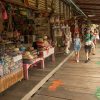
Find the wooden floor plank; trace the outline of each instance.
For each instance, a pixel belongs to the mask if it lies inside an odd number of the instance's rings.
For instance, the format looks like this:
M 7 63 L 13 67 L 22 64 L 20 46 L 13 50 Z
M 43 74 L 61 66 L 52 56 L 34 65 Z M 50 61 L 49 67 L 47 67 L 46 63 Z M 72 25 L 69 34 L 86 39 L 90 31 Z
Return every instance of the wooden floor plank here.
M 95 56 L 91 55 L 91 61 L 87 63 L 84 63 L 85 59 L 85 54 L 83 50 L 81 52 L 80 62 L 78 63 L 76 63 L 74 59 L 74 55 L 71 57 L 70 58 L 54 75 L 54 76 L 50 78 L 50 80 L 42 87 L 43 88 L 39 90 L 36 96 L 39 95 L 43 96 L 62 98 L 66 98 L 66 100 L 68 99 L 75 100 L 97 100 L 96 96 L 95 95 L 97 87 L 100 87 L 100 65 L 95 63 L 100 61 L 100 55 L 98 51 L 98 47 L 96 53 L 96 55 Z M 49 91 L 49 87 L 53 84 L 52 83 L 57 80 L 59 80 L 64 84 L 60 86 L 54 91 L 50 90 Z M 35 100 L 33 96 L 32 100 L 34 99 Z

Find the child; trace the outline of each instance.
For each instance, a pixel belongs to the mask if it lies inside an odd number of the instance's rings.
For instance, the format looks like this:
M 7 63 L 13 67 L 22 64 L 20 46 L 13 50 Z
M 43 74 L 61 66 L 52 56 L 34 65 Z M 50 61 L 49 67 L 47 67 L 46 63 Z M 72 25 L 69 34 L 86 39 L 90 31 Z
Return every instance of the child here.
M 79 37 L 79 34 L 77 34 L 74 40 L 74 48 L 75 52 L 76 62 L 79 62 L 79 53 L 81 46 L 81 41 Z

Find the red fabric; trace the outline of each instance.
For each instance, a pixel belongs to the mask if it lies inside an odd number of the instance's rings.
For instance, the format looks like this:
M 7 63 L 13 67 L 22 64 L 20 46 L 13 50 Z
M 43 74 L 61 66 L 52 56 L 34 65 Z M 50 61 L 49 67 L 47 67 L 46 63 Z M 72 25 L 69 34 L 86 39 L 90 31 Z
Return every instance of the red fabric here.
M 8 16 L 6 11 L 4 7 L 2 10 L 2 16 L 4 20 L 8 19 Z

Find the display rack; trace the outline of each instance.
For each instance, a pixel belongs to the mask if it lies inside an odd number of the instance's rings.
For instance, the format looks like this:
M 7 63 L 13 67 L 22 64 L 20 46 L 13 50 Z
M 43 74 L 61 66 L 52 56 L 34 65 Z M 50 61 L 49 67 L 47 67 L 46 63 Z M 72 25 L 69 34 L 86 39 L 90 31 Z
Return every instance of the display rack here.
M 10 46 L 11 48 L 12 42 L 7 42 L 5 43 L 0 43 L 0 93 L 4 91 L 19 81 L 23 79 L 23 69 L 22 64 L 23 66 L 22 61 L 22 56 L 21 54 L 17 54 L 16 56 L 16 54 L 12 55 L 13 54 L 12 51 L 10 53 L 9 50 Z

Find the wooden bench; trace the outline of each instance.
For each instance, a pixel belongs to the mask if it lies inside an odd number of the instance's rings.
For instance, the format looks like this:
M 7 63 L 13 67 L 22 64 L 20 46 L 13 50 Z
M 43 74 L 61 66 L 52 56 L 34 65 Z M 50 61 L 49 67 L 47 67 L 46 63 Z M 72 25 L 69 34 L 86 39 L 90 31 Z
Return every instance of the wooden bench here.
M 28 80 L 28 70 L 32 65 L 35 66 L 33 65 L 40 62 L 42 70 L 43 68 L 44 70 L 44 59 L 40 57 L 41 58 L 36 58 L 36 59 L 31 62 L 33 63 L 28 64 L 30 63 L 25 63 L 23 64 L 24 76 L 25 79 Z

